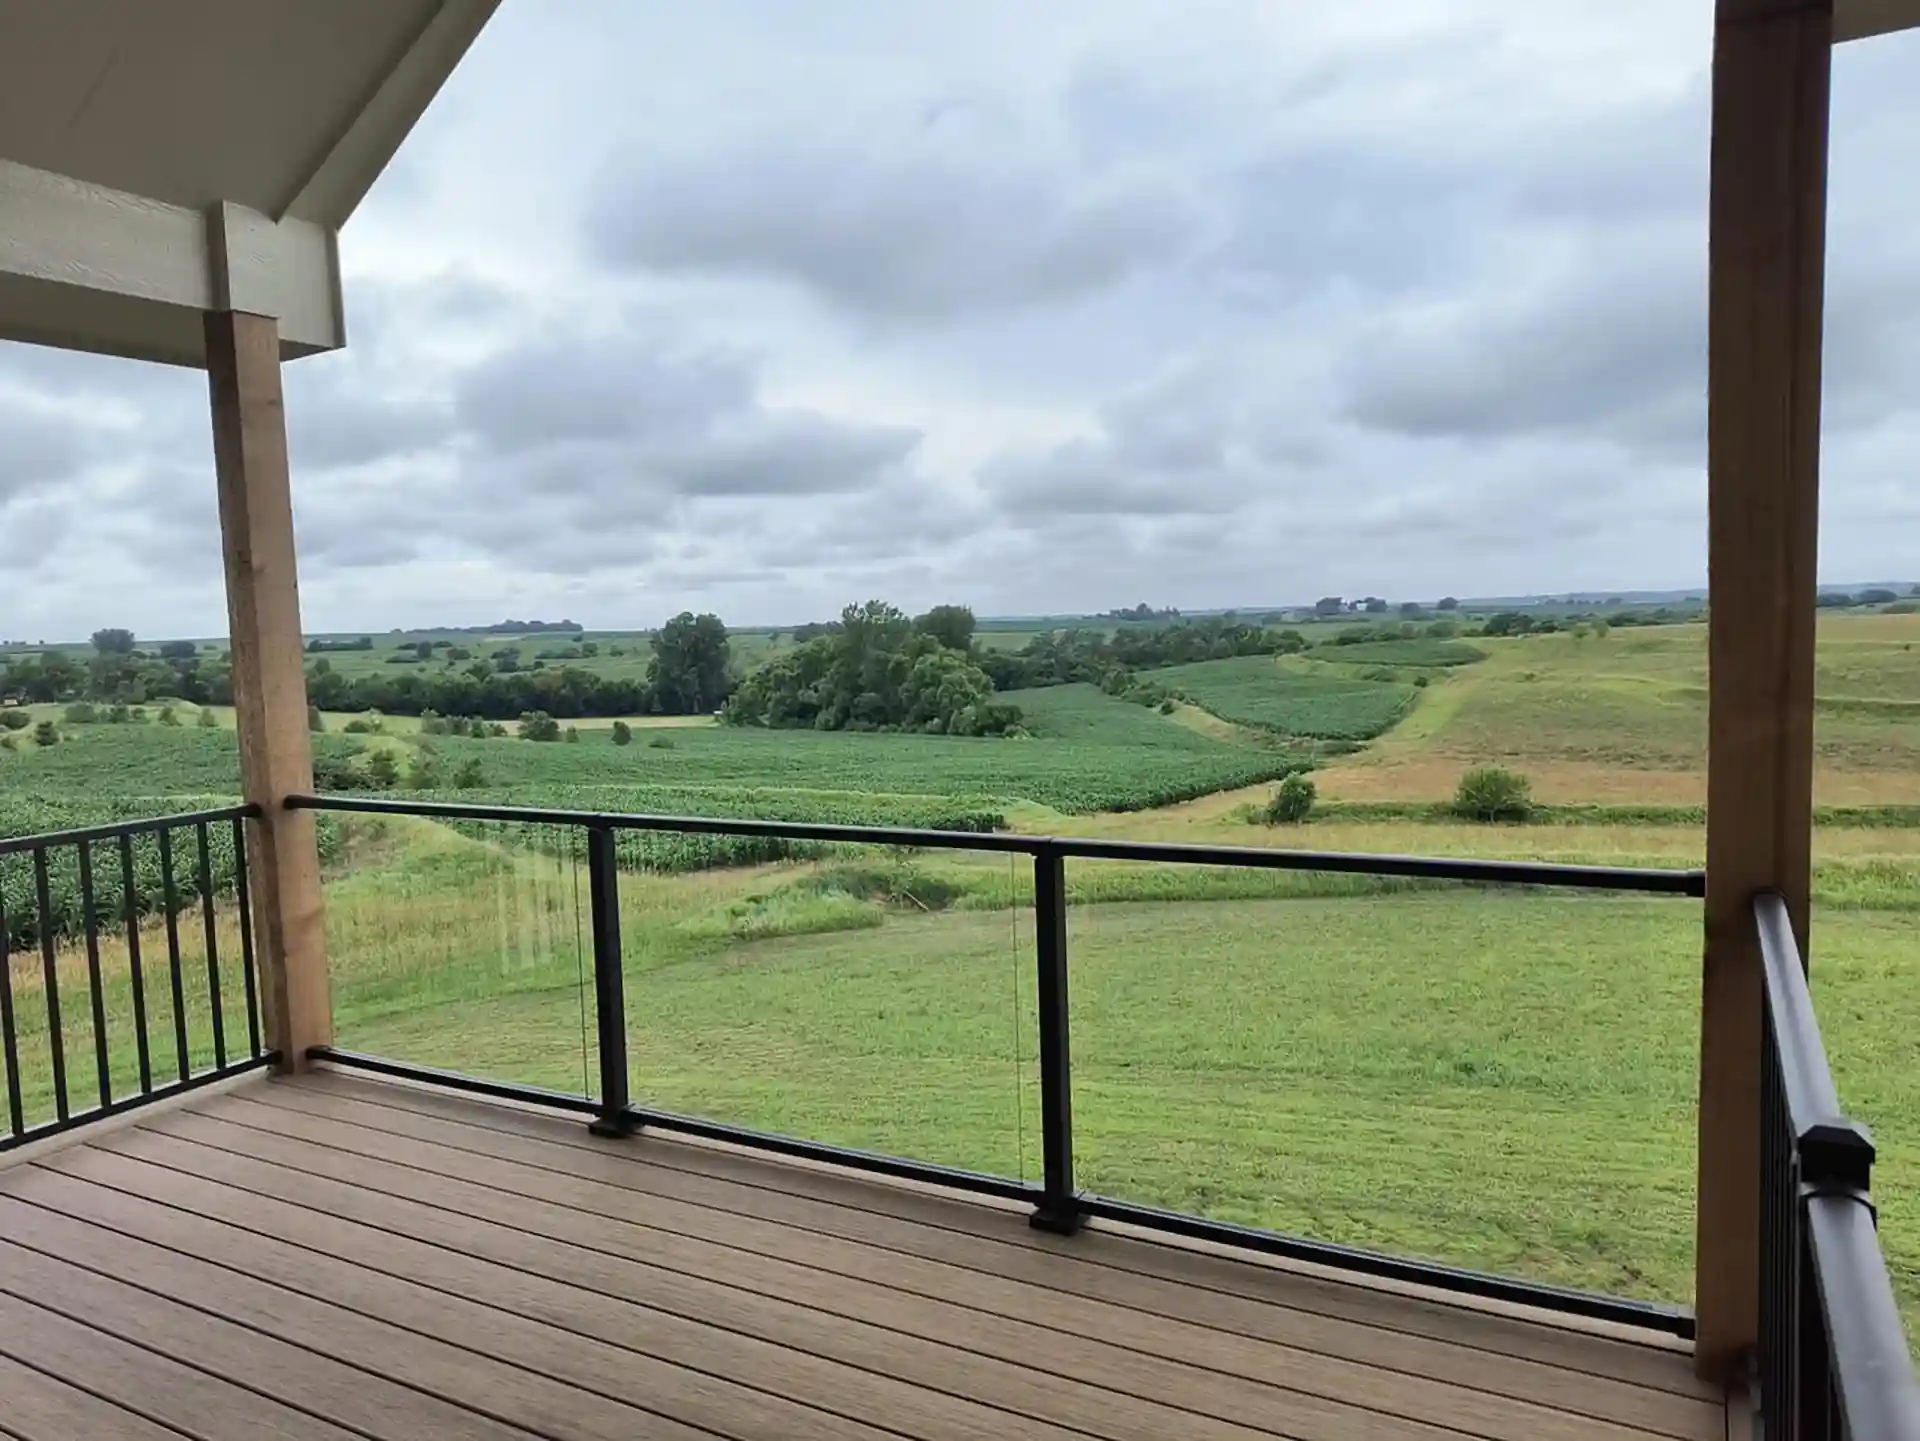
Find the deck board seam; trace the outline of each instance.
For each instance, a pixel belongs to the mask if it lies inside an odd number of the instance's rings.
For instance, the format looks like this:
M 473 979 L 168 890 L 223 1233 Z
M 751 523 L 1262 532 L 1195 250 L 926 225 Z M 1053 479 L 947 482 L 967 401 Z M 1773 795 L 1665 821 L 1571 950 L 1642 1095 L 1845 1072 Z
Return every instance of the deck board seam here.
M 208 1378 L 218 1384 L 230 1387 L 247 1395 L 254 1396 L 284 1408 L 312 1418 L 349 1434 L 363 1437 L 370 1441 L 383 1441 L 377 1435 L 355 1425 L 276 1395 L 238 1379 L 150 1345 L 139 1337 L 99 1325 L 88 1319 L 7 1286 L 3 1275 L 0 1275 L 0 1292 L 22 1303 L 58 1316 L 69 1323 L 143 1351 L 165 1363 L 177 1366 L 186 1371 Z M 80 1382 L 69 1377 L 57 1376 L 52 1378 L 86 1392 L 99 1400 L 171 1430 L 179 1430 L 168 1423 L 155 1420 L 111 1398 L 102 1395 Z M 4 1240 L 63 1265 L 73 1265 L 63 1258 L 46 1254 L 9 1237 Z M 43 1374 L 52 1374 L 29 1361 L 9 1353 L 8 1358 L 17 1364 Z M 319 1356 L 294 1342 L 281 1343 Z M 205 1441 L 189 1432 L 178 1432 L 194 1441 Z M 216 1317 L 220 1322 L 227 1319 Z M 162 1297 L 168 1301 L 175 1298 Z M 150 1291 L 146 1294 L 160 1294 Z
M 632 1346 L 609 1340 L 595 1333 L 581 1331 L 539 1318 L 529 1317 L 493 1302 L 464 1295 L 400 1271 L 394 1270 L 357 1260 L 348 1260 L 286 1238 L 277 1236 L 216 1217 L 171 1202 L 137 1195 L 89 1178 L 76 1177 L 64 1172 L 55 1172 L 100 1188 L 152 1205 L 165 1207 L 216 1225 L 227 1226 L 269 1240 L 276 1241 L 289 1247 L 376 1275 L 409 1285 L 438 1296 L 444 1296 L 468 1302 L 530 1324 L 544 1327 L 578 1339 L 605 1346 L 633 1355 L 645 1357 L 662 1365 L 669 1366 L 731 1386 L 775 1399 L 781 1403 L 806 1408 L 829 1418 L 867 1426 L 911 1439 L 910 1433 L 901 1432 L 895 1427 L 874 1418 L 832 1408 L 817 1401 L 811 1401 L 760 1387 L 731 1374 L 690 1365 L 684 1362 L 667 1359 Z M 654 1311 L 658 1314 L 671 1316 L 694 1325 L 736 1336 L 761 1344 L 806 1356 L 825 1365 L 840 1366 L 918 1389 L 934 1395 L 942 1395 L 962 1402 L 980 1406 L 1011 1416 L 1021 1417 L 1045 1425 L 1056 1426 L 1095 1438 L 1099 1441 L 1106 1441 L 1099 1433 L 1086 1431 L 1085 1428 L 1036 1416 L 976 1395 L 970 1395 L 957 1391 L 928 1386 L 918 1382 L 902 1381 L 898 1376 L 890 1376 L 885 1372 L 843 1361 L 833 1357 L 825 1356 L 789 1342 L 778 1341 L 762 1336 L 690 1317 L 680 1316 L 679 1313 L 663 1311 L 627 1297 L 618 1296 L 608 1292 L 594 1291 L 571 1282 L 558 1280 L 533 1271 L 529 1271 L 442 1243 L 424 1240 L 366 1222 L 354 1221 L 349 1223 L 362 1226 L 367 1229 L 422 1245 L 432 1245 L 468 1260 L 495 1266 L 524 1275 L 532 1276 L 555 1285 L 589 1294 L 597 1295 L 645 1310 Z M 301 1295 L 320 1304 L 332 1306 L 355 1315 L 435 1340 L 443 1341 L 455 1346 L 471 1355 L 477 1356 L 492 1363 L 521 1370 L 534 1371 L 531 1366 L 503 1358 L 490 1351 L 476 1351 L 444 1336 L 422 1331 L 406 1323 L 397 1321 L 376 1312 L 364 1311 L 357 1307 L 347 1306 L 304 1291 L 259 1277 L 238 1268 L 204 1255 L 162 1242 L 151 1241 L 107 1224 L 89 1219 L 68 1217 L 86 1225 L 129 1237 L 191 1259 L 215 1265 L 266 1285 L 271 1285 Z M 588 1394 L 599 1395 L 606 1399 L 660 1416 L 664 1419 L 710 1432 L 710 1428 L 680 1416 L 654 1411 L 650 1408 L 638 1406 L 625 1396 L 616 1396 L 578 1382 L 567 1381 L 559 1383 Z M 1059 1380 L 1066 1381 L 1091 1391 L 1099 1391 L 1118 1398 L 1135 1399 L 1127 1393 L 1112 1391 L 1095 1383 L 1079 1381 L 1075 1378 L 1058 1376 L 1054 1373 L 1045 1372 Z M 1288 1433 L 1273 1430 L 1269 1428 L 1249 1426 L 1245 1423 L 1225 1422 L 1221 1424 L 1236 1425 L 1252 1434 L 1264 1434 L 1280 1438 L 1284 1441 L 1298 1441 Z M 928 1343 L 938 1345 L 949 1350 L 960 1351 L 1002 1364 L 1011 1365 L 1015 1364 L 961 1347 L 943 1343 Z M 1162 1402 L 1170 1409 L 1216 1421 L 1220 1419 L 1170 1402 Z M 15 1198 L 27 1203 L 37 1205 L 55 1214 L 64 1214 L 55 1207 L 27 1198 Z M 407 1201 L 407 1198 L 388 1197 L 388 1199 L 421 1206 L 422 1210 L 443 1209 L 426 1207 L 424 1203 Z M 237 1185 L 231 1188 L 247 1194 L 262 1196 L 266 1195 Z M 838 1314 L 811 1307 L 797 1307 L 796 1309 L 819 1312 L 824 1315 Z M 727 1284 L 715 1281 L 710 1283 L 719 1286 Z M 567 1245 L 572 1243 L 556 1242 L 555 1244 Z M 893 1334 L 905 1335 L 910 1333 L 894 1332 Z M 892 1330 L 884 1326 L 875 1329 Z M 261 1164 L 275 1164 L 270 1161 Z M 575 1248 L 585 1250 L 589 1248 Z
M 10 1352 L 0 1352 L 13 1364 L 64 1386 L 92 1397 L 96 1401 L 136 1418 L 160 1430 L 182 1437 L 187 1441 L 207 1441 L 206 1433 L 189 1431 L 116 1398 L 106 1395 L 77 1378 L 58 1374 L 33 1361 Z M 40 1310 L 50 1309 L 8 1292 L 14 1299 Z M 192 1371 L 196 1374 L 209 1376 L 217 1382 L 222 1378 L 211 1377 L 211 1373 L 183 1366 L 184 1370 Z M 17 1434 L 9 1430 L 0 1421 L 0 1435 L 13 1436 Z M 88 1325 L 87 1329 L 104 1336 L 113 1336 L 109 1333 Z M 179 1365 L 173 1358 L 161 1356 L 162 1359 Z M 355 1435 L 366 1436 L 365 1432 L 353 1431 Z M 302 1415 L 312 1415 L 311 1412 L 301 1411 Z M 368 1438 L 368 1441 L 378 1441 L 378 1438 Z M 249 1391 L 245 1394 L 253 1395 L 257 1393 Z M 83 1321 L 74 1324 L 87 1325 Z M 316 1418 L 324 1421 L 328 1418 Z
M 1431 1386 L 1449 1388 L 1468 1394 L 1482 1396 L 1519 1408 L 1537 1407 L 1542 1410 L 1602 1424 L 1620 1427 L 1625 1431 L 1650 1437 L 1672 1437 L 1679 1433 L 1669 1429 L 1655 1429 L 1596 1415 L 1592 1412 L 1528 1396 L 1518 1396 L 1465 1382 L 1439 1377 L 1371 1361 L 1357 1361 L 1330 1351 L 1322 1351 L 1256 1336 L 1249 1336 L 1219 1327 L 1209 1327 L 1200 1321 L 1188 1321 L 1184 1318 L 1175 1318 L 1194 1326 L 1213 1330 L 1284 1350 L 1289 1350 L 1308 1358 L 1329 1360 L 1378 1371 L 1385 1375 L 1402 1376 Z M 1334 1394 L 1330 1391 L 1308 1391 L 1275 1383 L 1259 1376 L 1251 1376 L 1243 1372 L 1205 1366 L 1185 1359 L 1168 1357 L 1163 1354 L 1145 1351 L 1124 1342 L 1107 1342 L 1118 1350 L 1145 1356 L 1190 1370 L 1201 1376 L 1212 1374 L 1247 1381 L 1274 1392 L 1278 1398 L 1288 1395 L 1302 1395 L 1346 1405 L 1357 1411 L 1363 1411 L 1400 1420 L 1410 1419 L 1403 1412 L 1391 1411 L 1352 1400 L 1348 1397 Z M 491 1185 L 485 1182 L 466 1178 L 467 1182 L 526 1203 L 531 1206 L 550 1206 L 613 1224 L 631 1226 L 641 1229 L 654 1231 L 661 1235 L 685 1237 L 724 1248 L 749 1257 L 763 1257 L 766 1253 L 733 1246 L 715 1237 L 686 1232 L 680 1232 L 635 1221 L 630 1221 L 574 1206 L 566 1202 Z M 866 1281 L 862 1278 L 854 1277 L 789 1256 L 780 1259 L 830 1277 L 882 1286 L 899 1294 L 944 1305 L 949 1305 L 994 1319 L 1008 1319 L 1004 1312 L 993 1311 L 964 1302 L 928 1296 L 924 1293 L 886 1285 L 883 1281 Z M 491 1224 L 590 1254 L 606 1255 L 633 1265 L 646 1266 L 654 1263 L 635 1261 L 618 1253 L 571 1240 L 561 1240 L 506 1222 L 488 1220 Z M 328 1175 L 328 1179 L 364 1192 L 426 1209 L 450 1209 L 443 1207 L 434 1207 L 431 1203 L 407 1197 L 398 1197 L 361 1183 Z M 1599 1379 L 1645 1392 L 1651 1396 L 1669 1398 L 1678 1406 L 1707 1404 L 1657 1388 L 1636 1386 L 1634 1382 L 1601 1376 Z M 686 1276 L 699 1282 L 749 1294 L 756 1294 L 729 1282 L 713 1278 L 695 1270 L 684 1270 L 662 1265 L 660 1269 Z M 1114 1391 L 1095 1382 L 1086 1381 L 1038 1366 L 1029 1366 L 1028 1369 L 1079 1385 L 1097 1388 L 1115 1395 L 1125 1396 L 1132 1393 Z M 936 1342 L 951 1349 L 1002 1364 L 1021 1364 L 1016 1362 L 1010 1362 L 1004 1357 L 947 1342 Z M 276 1161 L 265 1160 L 239 1152 L 227 1152 L 249 1160 L 299 1174 L 299 1168 Z M 172 1135 L 167 1132 L 153 1132 L 173 1142 L 185 1142 L 190 1145 L 204 1145 L 217 1150 L 227 1149 L 200 1140 Z M 805 1306 L 804 1309 L 872 1325 L 861 1317 L 820 1307 Z M 473 1259 L 490 1260 L 486 1257 L 475 1257 L 473 1253 L 439 1242 L 429 1242 Z M 411 1166 L 396 1160 L 386 1162 L 428 1176 L 437 1176 L 438 1173 Z M 1000 1281 L 1023 1286 L 1036 1284 L 985 1272 L 979 1272 Z M 1144 1308 L 1129 1306 L 1125 1308 L 1155 1320 L 1168 1319 Z M 782 1222 L 773 1222 L 769 1224 L 805 1234 L 826 1234 L 808 1232 L 806 1228 L 795 1226 Z M 1051 1331 L 1060 1331 L 1064 1329 L 1044 1322 L 1027 1322 L 1027 1324 Z M 1123 1303 L 1102 1301 L 1098 1298 L 1075 1297 L 1096 1305 L 1120 1305 Z M 303 1139 L 301 1143 L 321 1150 L 332 1149 L 323 1143 Z M 882 1325 L 878 1328 L 904 1336 L 913 1336 L 913 1333 Z M 1194 1412 L 1192 1408 L 1169 1402 L 1174 1408 L 1198 1415 L 1208 1415 L 1203 1412 Z M 404 1235 L 367 1222 L 358 1222 L 389 1234 Z M 235 1189 L 247 1191 L 251 1194 L 266 1194 L 252 1191 L 249 1187 L 236 1185 Z M 1429 1417 L 1420 1419 L 1429 1419 L 1429 1424 L 1448 1425 L 1444 1422 L 1432 1422 Z M 876 1245 L 873 1249 L 885 1251 L 890 1248 Z M 324 1171 L 314 1171 L 309 1174 L 326 1175 Z M 950 1263 L 935 1261 L 930 1264 L 945 1265 Z M 631 1299 L 615 1295 L 613 1299 L 626 1300 Z M 730 1332 L 732 1328 L 716 1327 Z M 614 1293 L 599 1292 L 596 1294 L 609 1295 Z M 914 1337 L 919 1340 L 928 1340 L 924 1337 Z M 351 1151 L 342 1154 L 358 1154 Z M 790 1346 L 789 1349 L 805 1349 Z M 785 1303 L 797 1305 L 802 1303 Z
M 1525 1360 L 1534 1365 L 1544 1366 L 1573 1374 L 1635 1387 L 1653 1393 L 1713 1405 L 1712 1401 L 1685 1391 L 1679 1391 L 1641 1381 L 1565 1365 L 1556 1362 L 1513 1357 L 1490 1346 L 1481 1346 L 1471 1342 L 1438 1338 L 1423 1332 L 1414 1332 L 1355 1318 L 1336 1316 L 1301 1305 L 1295 1305 L 1223 1291 L 1195 1282 L 1196 1289 L 1257 1305 L 1272 1306 L 1321 1320 L 1361 1326 L 1392 1336 L 1408 1336 L 1472 1351 L 1482 1355 L 1494 1356 L 1504 1361 Z M 919 1218 L 844 1204 L 837 1200 L 788 1191 L 771 1186 L 750 1186 L 751 1189 L 848 1211 L 859 1215 L 872 1216 L 906 1225 L 963 1237 L 969 1240 L 996 1246 L 1005 1246 L 1011 1251 L 1023 1254 L 1038 1254 L 1056 1257 L 1082 1265 L 1102 1266 L 1107 1269 L 1161 1284 L 1179 1285 L 1184 1283 L 1170 1281 L 1166 1278 L 1112 1263 L 1103 1258 L 1076 1256 L 1048 1248 L 1028 1247 L 976 1232 L 958 1230 Z M 673 1201 L 680 1199 L 635 1185 L 631 1186 L 596 1176 L 583 1177 L 577 1171 L 567 1170 L 556 1164 L 550 1165 L 506 1155 L 476 1145 L 463 1145 L 450 1140 L 432 1142 L 451 1150 L 482 1157 L 494 1161 L 517 1165 L 578 1181 L 584 1180 L 608 1186 L 614 1189 L 632 1191 L 638 1194 Z M 877 1250 L 924 1260 L 1004 1281 L 1013 1280 L 1018 1284 L 1034 1284 L 1006 1276 L 983 1265 L 972 1265 L 943 1258 L 932 1258 L 884 1241 L 862 1239 L 854 1243 Z M 400 1131 L 390 1131 L 378 1126 L 363 1124 L 343 1117 L 326 1115 L 295 1106 L 277 1107 L 268 1102 L 256 1102 L 247 1096 L 248 1103 L 265 1105 L 270 1109 L 286 1110 L 312 1119 L 317 1119 L 351 1129 L 361 1129 L 375 1134 L 405 1140 L 421 1139 Z M 503 1135 L 549 1146 L 561 1153 L 576 1149 L 592 1154 L 609 1154 L 643 1171 L 648 1163 L 636 1157 L 619 1156 L 617 1151 L 611 1150 L 603 1153 L 596 1147 L 574 1147 L 565 1142 L 510 1131 L 502 1132 L 473 1123 L 468 1129 Z M 725 1215 L 741 1215 L 806 1234 L 846 1241 L 847 1237 L 796 1221 L 784 1219 L 772 1220 L 722 1206 L 716 1205 L 709 1208 Z M 590 1210 L 548 1197 L 536 1196 L 523 1191 L 465 1177 L 470 1184 L 481 1185 L 487 1189 L 543 1204 L 557 1205 L 582 1214 L 606 1217 L 604 1213 Z M 1287 1343 L 1273 1342 L 1263 1337 L 1231 1327 L 1193 1318 L 1181 1318 L 1193 1324 L 1226 1334 L 1283 1346 Z M 1104 1298 L 1088 1297 L 1063 1287 L 1059 1293 L 1124 1307 L 1139 1314 L 1157 1318 L 1159 1314 L 1146 1307 L 1123 1301 L 1109 1301 Z M 387 1108 L 405 1111 L 409 1114 L 420 1115 L 447 1125 L 459 1126 L 465 1123 L 431 1112 L 419 1112 L 404 1108 Z M 750 1184 L 697 1171 L 690 1173 L 699 1178 L 724 1184 L 745 1185 Z M 1440 1384 L 1457 1385 L 1464 1389 L 1478 1391 L 1505 1399 L 1517 1399 L 1465 1383 L 1445 1381 Z M 1377 1366 L 1384 1371 L 1412 1376 L 1425 1380 L 1439 1380 L 1419 1373 L 1388 1366 Z M 415 1166 L 402 1159 L 382 1157 L 391 1163 L 429 1174 L 439 1174 L 426 1168 Z M 232 1120 L 230 1116 L 196 1112 L 211 1119 Z M 685 1232 L 677 1232 L 665 1227 L 650 1227 L 666 1234 L 692 1234 Z M 702 1236 L 698 1239 L 709 1240 L 721 1245 L 729 1245 L 725 1241 L 713 1236 Z M 1329 1355 L 1337 1359 L 1347 1359 L 1331 1352 L 1311 1351 L 1310 1354 Z M 300 1087 L 321 1094 L 326 1094 L 325 1088 L 317 1087 Z M 253 1129 L 274 1134 L 264 1126 L 252 1126 Z M 761 1254 L 744 1248 L 729 1247 L 745 1251 L 749 1254 Z M 326 1146 L 325 1142 L 307 1142 L 315 1145 Z M 234 1123 L 246 1125 L 251 1123 L 241 1121 Z M 670 1171 L 681 1169 L 669 1166 Z M 378 1102 L 366 1102 L 371 1106 Z
M 376 1084 L 347 1070 L 333 1070 L 286 1078 L 245 1098 L 261 1104 L 314 1114 L 269 1098 L 282 1088 L 349 1101 L 522 1140 L 542 1142 L 565 1149 L 610 1156 L 638 1166 L 657 1166 L 709 1181 L 808 1200 L 956 1234 L 1162 1280 L 1111 1256 L 1079 1256 L 1044 1246 L 1037 1246 L 887 1208 L 877 1202 L 866 1204 L 718 1172 L 684 1161 L 685 1153 L 696 1152 L 731 1160 L 758 1160 L 791 1168 L 829 1184 L 865 1186 L 883 1194 L 892 1191 L 958 1205 L 973 1205 L 1004 1214 L 1021 1214 L 1020 1209 L 989 1197 L 957 1197 L 933 1187 L 893 1186 L 883 1177 L 838 1172 L 822 1164 L 791 1165 L 783 1156 L 751 1157 L 669 1135 L 648 1138 L 673 1150 L 644 1157 L 560 1135 L 547 1135 L 488 1122 L 504 1112 L 549 1129 L 562 1120 L 551 1112 L 470 1097 L 450 1097 L 425 1087 Z M 1664 1356 L 1680 1355 L 1661 1337 L 1632 1338 L 1563 1325 L 1550 1316 L 1518 1318 L 1452 1298 L 1424 1294 L 1405 1298 L 1482 1320 L 1543 1327 L 1581 1338 Z M 1262 1273 L 1324 1285 L 1344 1285 L 1382 1296 L 1402 1296 L 1396 1289 L 1372 1286 L 1364 1276 L 1334 1280 L 1310 1273 L 1268 1267 L 1249 1257 L 1234 1258 L 1255 1265 Z M 1154 1247 L 1175 1255 L 1211 1254 L 1168 1245 L 1164 1240 L 1096 1226 L 1090 1227 L 1125 1243 Z M 1310 1308 L 1228 1291 L 1197 1279 L 1179 1283 L 1214 1292 L 1302 1310 Z M 1427 1335 L 1367 1319 L 1353 1322 L 1403 1334 Z M 472 1115 L 453 1115 L 447 1101 L 461 1100 Z M 389 1090 L 422 1103 L 411 1106 L 388 1098 Z

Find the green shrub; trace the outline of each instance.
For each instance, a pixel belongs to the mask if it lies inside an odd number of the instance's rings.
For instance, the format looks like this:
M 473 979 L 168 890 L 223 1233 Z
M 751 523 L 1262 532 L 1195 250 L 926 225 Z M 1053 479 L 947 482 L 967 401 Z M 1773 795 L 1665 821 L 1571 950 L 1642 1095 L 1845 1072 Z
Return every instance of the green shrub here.
M 674 748 L 674 742 L 671 736 L 661 733 L 656 733 L 648 742 L 648 748 L 665 750 Z
M 568 726 L 565 731 L 564 738 L 565 743 L 579 744 L 581 738 L 579 730 L 577 726 Z
M 124 703 L 111 705 L 105 713 L 104 718 L 108 723 L 119 724 L 126 724 L 132 719 L 129 707 Z
M 456 789 L 471 789 L 483 786 L 485 781 L 483 769 L 477 758 L 470 758 L 455 771 L 452 783 Z
M 59 743 L 60 737 L 55 725 L 52 721 L 41 721 L 33 728 L 33 740 L 36 745 L 43 747 L 50 747 Z
M 393 752 L 385 750 L 375 751 L 368 759 L 367 778 L 370 788 L 384 790 L 393 788 L 399 778 L 399 766 Z
M 180 726 L 180 721 L 176 708 L 170 704 L 162 707 L 158 714 L 157 721 L 161 726 Z
M 1317 788 L 1305 774 L 1295 773 L 1285 777 L 1277 787 L 1265 812 L 1265 818 L 1268 824 L 1301 824 L 1310 817 L 1317 798 Z
M 561 729 L 557 721 L 544 710 L 524 713 L 518 725 L 521 738 L 539 742 L 555 742 L 561 740 Z
M 310 732 L 319 733 L 325 730 L 324 719 L 318 705 L 308 705 L 308 726 Z
M 1480 822 L 1514 822 L 1527 820 L 1532 810 L 1529 780 L 1524 776 L 1500 767 L 1482 767 L 1466 772 L 1460 779 L 1453 804 L 1453 811 L 1461 817 Z
M 12 708 L 0 711 L 0 727 L 10 731 L 24 730 L 33 723 L 31 716 L 25 709 Z
M 1157 708 L 1162 715 L 1171 715 L 1175 713 L 1178 703 L 1173 697 L 1169 696 L 1162 700 Z
M 631 744 L 633 736 L 631 727 L 627 722 L 615 720 L 612 727 L 612 741 L 614 745 L 623 747 Z
M 95 706 L 91 702 L 82 701 L 69 704 L 64 711 L 64 719 L 71 724 L 79 724 L 92 723 L 98 719 L 98 713 Z
M 211 709 L 203 707 L 198 714 L 196 724 L 200 729 L 219 729 L 219 716 Z

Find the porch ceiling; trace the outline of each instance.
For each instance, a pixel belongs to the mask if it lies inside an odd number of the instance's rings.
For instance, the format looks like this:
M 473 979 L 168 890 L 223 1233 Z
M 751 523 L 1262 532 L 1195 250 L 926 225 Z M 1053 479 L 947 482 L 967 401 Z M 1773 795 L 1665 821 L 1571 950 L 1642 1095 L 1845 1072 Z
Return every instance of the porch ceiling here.
M 247 309 L 279 319 L 287 357 L 344 345 L 334 238 L 486 22 L 495 0 L 8 0 L 0 5 L 0 337 L 196 365 L 205 360 L 199 315 L 209 309 Z

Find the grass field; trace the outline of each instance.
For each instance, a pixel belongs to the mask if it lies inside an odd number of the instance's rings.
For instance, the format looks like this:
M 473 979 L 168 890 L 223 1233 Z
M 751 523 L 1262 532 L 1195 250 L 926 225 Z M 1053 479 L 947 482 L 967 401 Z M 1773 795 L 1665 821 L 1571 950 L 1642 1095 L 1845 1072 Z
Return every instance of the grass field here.
M 1356 878 L 1077 862 L 1069 870 L 1076 1137 L 1082 1183 L 1110 1195 L 1563 1283 L 1684 1302 L 1689 1292 L 1700 931 L 1697 902 L 1382 885 Z M 1017 740 L 759 731 L 676 723 L 614 747 L 602 723 L 582 723 L 579 744 L 429 737 L 393 718 L 379 737 L 347 736 L 334 716 L 316 751 L 343 760 L 369 747 L 481 766 L 483 785 L 444 796 L 587 808 L 866 820 L 1192 842 L 1676 866 L 1701 863 L 1704 754 L 1704 635 L 1698 626 L 1471 642 L 1385 642 L 1147 672 L 1187 698 L 1167 714 L 1080 685 L 1017 693 L 1031 737 Z M 634 846 L 621 892 L 635 1097 L 675 1109 L 1030 1178 L 1039 1168 L 1029 867 L 1008 857 Z M 500 1077 L 580 1090 L 594 1074 L 581 858 L 517 827 L 346 820 L 330 845 L 326 920 L 342 1044 Z M 1844 1097 L 1879 1139 L 1882 1233 L 1910 1321 L 1920 1322 L 1920 1067 L 1914 1064 L 1920 825 L 1891 810 L 1816 832 L 1814 989 Z M 0 750 L 0 835 L 199 805 L 238 788 L 229 713 L 207 730 L 182 706 L 183 727 L 68 725 L 61 745 Z M 1920 805 L 1920 616 L 1826 619 L 1819 650 L 1820 799 L 1840 807 Z M 1466 766 L 1494 762 L 1522 769 L 1555 812 L 1527 826 L 1477 827 L 1434 815 Z M 1278 774 L 1336 743 L 1365 744 L 1316 771 L 1323 810 L 1304 828 L 1250 824 Z M 51 1109 L 37 956 L 14 968 L 30 1116 Z M 119 1085 L 134 1075 L 124 941 L 103 948 L 110 1055 Z M 210 1053 L 198 913 L 182 917 L 190 1057 Z M 91 1054 L 86 1006 L 67 1006 L 68 1055 Z M 84 994 L 85 956 L 61 950 L 62 992 Z M 171 1012 L 156 1017 L 157 1067 L 172 1067 Z M 231 956 L 233 916 L 219 909 L 215 940 Z M 229 990 L 228 1032 L 246 1025 Z

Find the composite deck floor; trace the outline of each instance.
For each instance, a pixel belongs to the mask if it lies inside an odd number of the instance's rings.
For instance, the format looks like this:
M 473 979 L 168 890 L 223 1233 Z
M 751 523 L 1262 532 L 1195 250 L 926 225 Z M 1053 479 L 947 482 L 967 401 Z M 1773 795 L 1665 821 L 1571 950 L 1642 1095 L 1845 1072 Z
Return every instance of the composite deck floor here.
M 1726 1441 L 1726 1409 L 1672 1343 L 1551 1324 L 1102 1230 L 1063 1240 L 1032 1232 L 1020 1211 L 661 1137 L 596 1141 L 576 1121 L 372 1080 L 323 1074 L 251 1084 L 92 1134 L 0 1169 L 0 1432 L 27 1441 L 372 1437 L 390 1441 L 629 1438 L 1111 1438 L 1241 1438 L 1574 1441 L 1660 1437 Z

